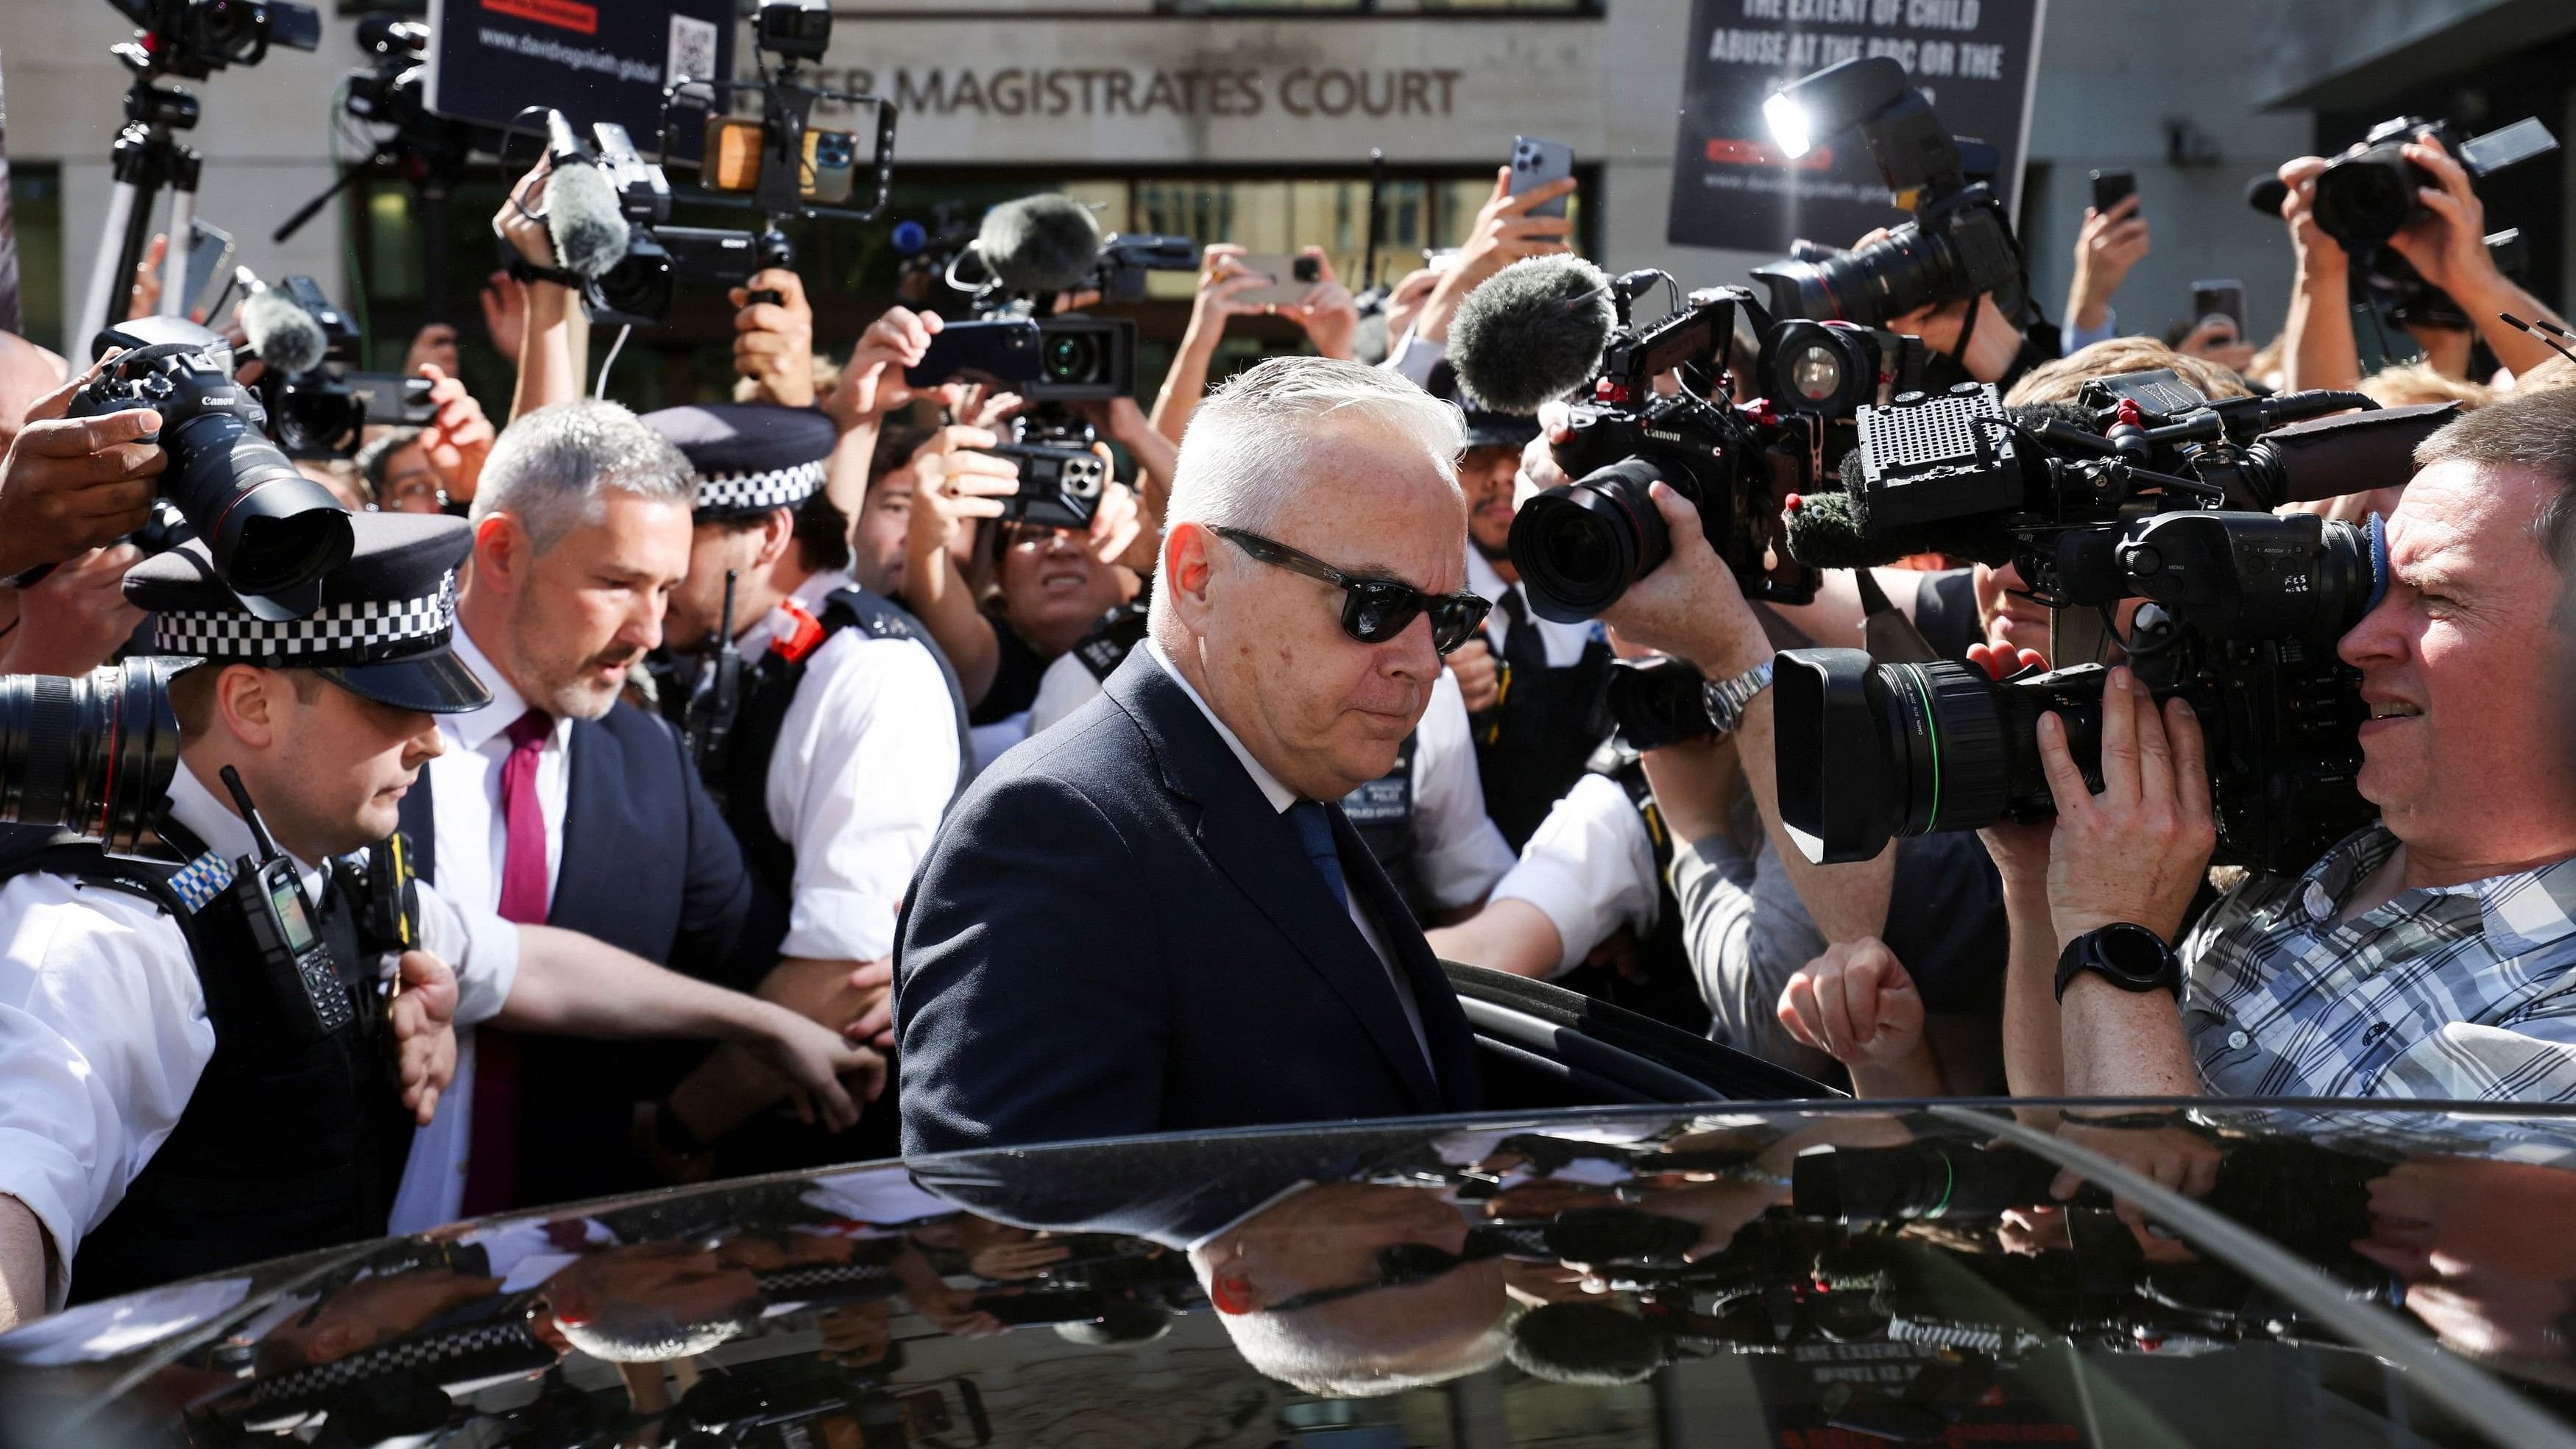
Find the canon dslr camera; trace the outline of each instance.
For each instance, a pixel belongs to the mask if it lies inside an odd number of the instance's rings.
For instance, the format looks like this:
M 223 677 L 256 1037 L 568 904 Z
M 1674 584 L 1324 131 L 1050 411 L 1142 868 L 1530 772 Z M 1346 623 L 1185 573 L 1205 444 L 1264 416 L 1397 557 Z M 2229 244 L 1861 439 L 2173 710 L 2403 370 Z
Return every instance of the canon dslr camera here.
M 267 413 L 253 391 L 235 382 L 232 347 L 220 334 L 181 318 L 155 317 L 122 322 L 100 334 L 101 344 L 125 348 L 72 401 L 68 414 L 80 418 L 150 407 L 163 421 L 152 437 L 170 456 L 159 488 L 208 546 L 219 575 L 261 618 L 300 618 L 319 605 L 321 576 L 345 563 L 355 546 L 349 512 L 321 485 L 305 477 L 266 434 Z

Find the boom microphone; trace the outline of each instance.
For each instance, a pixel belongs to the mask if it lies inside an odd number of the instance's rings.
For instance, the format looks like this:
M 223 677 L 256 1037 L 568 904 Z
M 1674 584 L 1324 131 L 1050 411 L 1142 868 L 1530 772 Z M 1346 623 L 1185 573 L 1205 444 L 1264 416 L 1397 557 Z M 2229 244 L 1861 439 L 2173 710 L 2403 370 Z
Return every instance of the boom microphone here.
M 1976 515 L 1863 534 L 1858 527 L 1850 494 L 1831 492 L 1801 497 L 1787 515 L 1787 541 L 1790 554 L 1798 563 L 1821 569 L 1852 569 L 1885 566 L 1915 554 L 1938 553 L 1999 566 L 2012 560 L 2014 539 L 2000 528 L 1992 515 Z
M 1449 358 L 1461 382 L 1491 410 L 1524 416 L 1590 382 L 1596 372 L 1605 346 L 1618 321 L 1609 278 L 1598 267 L 1578 257 L 1562 254 L 1524 259 L 1509 265 L 1469 293 L 1450 326 Z
M 300 375 L 319 365 L 327 355 L 328 339 L 320 324 L 284 292 L 262 285 L 245 299 L 238 314 L 250 349 L 273 373 L 287 376 Z
M 1004 287 L 1015 291 L 1065 292 L 1079 289 L 1092 282 L 1102 247 L 1102 232 L 1089 207 L 1060 193 L 1042 193 L 995 206 L 983 217 L 974 246 L 987 272 Z
M 560 267 L 587 281 L 598 280 L 625 258 L 631 233 L 613 186 L 597 165 L 577 160 L 558 162 L 547 175 L 544 197 L 544 218 Z

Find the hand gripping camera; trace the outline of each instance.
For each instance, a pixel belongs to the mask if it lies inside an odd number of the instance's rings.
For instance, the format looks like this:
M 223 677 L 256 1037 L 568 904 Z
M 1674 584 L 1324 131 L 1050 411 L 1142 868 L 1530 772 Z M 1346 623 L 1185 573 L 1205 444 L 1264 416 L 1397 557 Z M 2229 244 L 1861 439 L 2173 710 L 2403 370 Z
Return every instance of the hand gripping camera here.
M 1868 246 L 1845 252 L 1803 243 L 1792 259 L 1753 269 L 1770 292 L 1771 310 L 1782 317 L 1843 320 L 1874 326 L 1932 303 L 1992 294 L 2002 312 L 2018 321 L 2027 304 L 2022 258 L 1991 180 L 2001 161 L 1993 146 L 1950 135 L 1894 57 L 1876 56 L 1844 61 L 1787 86 L 1764 103 L 1765 117 L 1781 150 L 1793 159 L 1844 127 L 1859 124 L 1896 205 L 1912 212 L 1914 218 Z
M 2036 425 L 2006 415 L 1983 386 L 1862 411 L 1858 467 L 1845 469 L 1861 534 L 1911 552 L 1924 534 L 1955 524 L 1980 558 L 1997 537 L 2043 603 L 2105 611 L 2129 597 L 2146 599 L 2122 644 L 2156 698 L 2185 697 L 2207 735 L 2219 863 L 2296 871 L 2375 813 L 2354 788 L 2365 705 L 2335 646 L 2385 590 L 2386 554 L 2379 528 L 2262 512 L 2282 502 L 2403 480 L 2413 444 L 2451 415 L 2447 406 L 2324 419 L 2257 435 L 2280 419 L 2353 402 L 2343 393 L 2206 401 L 2167 370 L 2089 382 L 2102 433 L 2055 415 Z M 2000 819 L 2045 818 L 2053 809 L 2033 731 L 2041 713 L 2059 713 L 2077 763 L 2097 786 L 2103 665 L 2079 661 L 1998 681 L 1956 662 L 1875 665 L 1859 650 L 1810 649 L 1781 654 L 1776 677 L 1778 760 L 1783 821 L 1808 857 L 1823 863 L 1872 859 L 1892 837 L 1978 828 Z
M 218 573 L 256 615 L 272 620 L 301 617 L 319 605 L 321 576 L 346 562 L 355 546 L 349 513 L 328 491 L 301 474 L 265 432 L 268 415 L 255 394 L 235 381 L 231 344 L 207 328 L 178 318 L 156 317 L 124 322 L 100 335 L 102 346 L 125 347 L 71 402 L 70 416 L 97 416 L 140 407 L 157 411 L 163 424 L 153 438 L 170 454 L 160 492 L 208 544 Z

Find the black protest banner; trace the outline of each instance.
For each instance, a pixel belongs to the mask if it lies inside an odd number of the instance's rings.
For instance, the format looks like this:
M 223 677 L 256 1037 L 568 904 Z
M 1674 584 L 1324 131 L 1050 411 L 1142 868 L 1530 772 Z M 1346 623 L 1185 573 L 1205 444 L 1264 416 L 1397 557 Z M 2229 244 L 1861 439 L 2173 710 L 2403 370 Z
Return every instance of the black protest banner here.
M 733 0 L 431 0 L 432 49 L 426 101 L 439 115 L 497 126 L 543 124 L 541 118 L 519 119 L 525 106 L 561 109 L 587 137 L 594 122 L 623 124 L 640 151 L 655 151 L 663 88 L 677 75 L 717 81 L 729 77 L 736 27 Z M 684 138 L 683 154 L 695 154 L 695 135 Z
M 1762 119 L 1762 102 L 1783 84 L 1849 58 L 1887 54 L 1901 62 L 1952 134 L 1993 144 L 2002 159 L 1993 185 L 2009 216 L 2018 188 L 2044 0 L 1695 0 L 1667 239 L 1673 243 L 1780 254 L 1798 237 L 1845 247 L 1871 228 L 1898 224 L 1906 215 L 1895 208 L 1859 130 L 1813 138 L 1813 149 L 1794 162 L 1781 155 Z

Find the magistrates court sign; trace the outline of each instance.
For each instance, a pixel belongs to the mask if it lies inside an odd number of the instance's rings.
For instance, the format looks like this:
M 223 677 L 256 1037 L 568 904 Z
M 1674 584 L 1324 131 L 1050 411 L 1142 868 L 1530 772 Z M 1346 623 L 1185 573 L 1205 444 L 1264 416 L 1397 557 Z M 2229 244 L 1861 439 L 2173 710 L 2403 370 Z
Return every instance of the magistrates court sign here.
M 1778 155 L 1761 117 L 1762 102 L 1782 84 L 1849 58 L 1886 54 L 1901 61 L 1951 133 L 1987 141 L 2002 154 L 1994 185 L 2009 214 L 2018 192 L 2045 0 L 1695 0 L 1667 234 L 1670 243 L 1780 253 L 1800 237 L 1844 247 L 1869 229 L 1906 219 L 1892 204 L 1859 129 L 1814 138 L 1815 148 L 1795 163 Z

